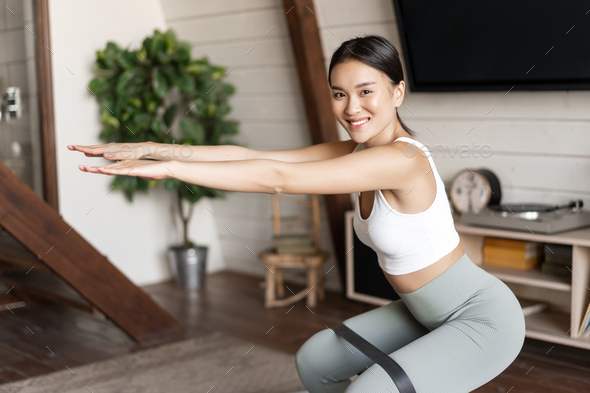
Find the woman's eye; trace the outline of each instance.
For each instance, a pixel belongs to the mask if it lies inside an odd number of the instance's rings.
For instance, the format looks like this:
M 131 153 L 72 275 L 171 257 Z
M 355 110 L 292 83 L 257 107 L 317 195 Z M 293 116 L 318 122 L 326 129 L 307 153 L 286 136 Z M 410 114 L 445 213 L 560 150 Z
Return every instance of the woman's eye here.
M 338 94 L 343 94 L 341 93 L 335 93 L 334 96 L 335 98 L 339 98 Z M 371 93 L 371 91 L 369 90 L 364 90 L 361 92 L 366 92 Z

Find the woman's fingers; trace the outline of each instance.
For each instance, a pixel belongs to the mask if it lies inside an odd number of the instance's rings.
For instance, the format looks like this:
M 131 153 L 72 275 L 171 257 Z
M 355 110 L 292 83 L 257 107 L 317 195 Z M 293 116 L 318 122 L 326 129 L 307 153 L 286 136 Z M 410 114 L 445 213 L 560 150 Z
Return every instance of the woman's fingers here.
M 93 173 L 100 173 L 97 168 L 97 167 L 88 166 L 84 165 L 79 165 L 79 168 L 81 171 Z
M 109 143 L 111 144 L 93 145 L 86 146 L 84 145 L 68 145 L 68 149 L 72 151 L 79 151 L 84 153 L 88 157 L 102 157 L 111 160 L 118 159 L 122 158 L 117 156 L 118 151 L 116 143 Z
M 166 179 L 168 175 L 162 163 L 157 161 L 141 160 L 123 160 L 104 166 L 95 166 L 79 165 L 79 169 L 85 172 L 112 175 L 117 175 L 136 176 L 146 180 L 157 180 Z
M 71 151 L 75 150 L 89 152 L 98 147 L 105 146 L 103 145 L 68 145 L 68 149 L 73 150 Z
M 79 151 L 85 153 L 86 156 L 91 157 L 102 157 L 107 145 L 92 145 L 88 146 L 80 145 L 68 145 L 68 149 L 72 151 Z
M 104 169 L 104 167 L 97 167 L 93 166 L 79 165 L 79 169 L 84 172 L 93 173 L 104 174 L 108 174 L 105 172 L 109 172 L 109 169 Z
M 113 142 L 108 144 L 83 146 L 85 145 L 68 145 L 68 150 L 84 152 L 87 157 L 102 157 L 108 160 L 140 159 L 145 157 L 147 143 L 115 143 Z

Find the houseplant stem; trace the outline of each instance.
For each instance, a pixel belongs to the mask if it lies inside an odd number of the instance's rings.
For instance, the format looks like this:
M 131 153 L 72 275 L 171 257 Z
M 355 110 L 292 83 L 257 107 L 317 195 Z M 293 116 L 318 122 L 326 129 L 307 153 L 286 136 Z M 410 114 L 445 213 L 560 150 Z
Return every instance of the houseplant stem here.
M 188 224 L 192 215 L 194 207 L 193 203 L 190 204 L 188 215 L 185 219 L 185 217 L 183 209 L 182 204 L 183 197 L 179 191 L 177 191 L 178 208 L 183 224 L 183 248 L 190 248 L 191 245 L 188 239 Z

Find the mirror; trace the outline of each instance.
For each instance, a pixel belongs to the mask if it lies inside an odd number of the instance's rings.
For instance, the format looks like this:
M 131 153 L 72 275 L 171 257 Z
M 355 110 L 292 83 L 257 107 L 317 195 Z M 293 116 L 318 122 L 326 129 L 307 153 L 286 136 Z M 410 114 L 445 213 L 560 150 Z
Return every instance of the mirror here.
M 7 0 L 0 19 L 0 39 L 3 45 L 3 51 L 0 63 L 0 161 L 40 196 L 44 197 L 43 185 L 42 152 L 40 140 L 38 97 L 39 91 L 37 87 L 36 68 L 35 38 L 33 33 L 36 29 L 34 25 L 33 12 L 33 0 Z

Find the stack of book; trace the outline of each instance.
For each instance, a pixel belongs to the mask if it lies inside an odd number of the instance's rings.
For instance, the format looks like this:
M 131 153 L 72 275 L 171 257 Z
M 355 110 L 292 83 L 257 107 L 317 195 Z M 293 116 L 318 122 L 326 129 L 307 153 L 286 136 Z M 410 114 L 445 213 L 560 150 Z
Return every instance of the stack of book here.
M 545 273 L 563 276 L 572 276 L 572 251 L 573 247 L 572 245 L 554 244 L 547 244 L 544 248 L 544 261 L 541 265 L 541 270 Z
M 276 253 L 279 254 L 312 254 L 317 252 L 317 250 L 312 237 L 308 235 L 296 234 L 287 234 L 285 235 L 273 235 L 272 243 Z
M 536 266 L 542 254 L 542 243 L 537 242 L 509 239 L 490 237 L 486 237 L 483 248 L 483 263 L 487 265 L 491 265 L 508 268 L 523 270 L 529 269 Z

